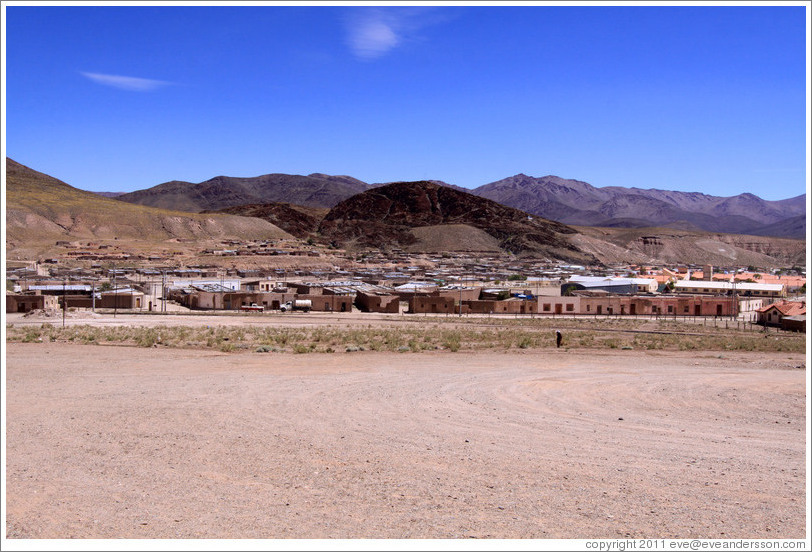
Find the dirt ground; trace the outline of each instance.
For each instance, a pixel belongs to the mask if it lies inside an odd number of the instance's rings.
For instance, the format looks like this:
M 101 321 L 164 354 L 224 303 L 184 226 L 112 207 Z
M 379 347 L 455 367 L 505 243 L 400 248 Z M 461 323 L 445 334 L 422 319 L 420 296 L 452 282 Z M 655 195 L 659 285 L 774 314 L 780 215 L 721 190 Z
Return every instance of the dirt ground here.
M 676 538 L 805 538 L 806 371 L 804 354 L 783 354 L 614 351 L 595 353 L 551 350 L 502 353 L 413 353 L 259 354 L 53 343 L 8 343 L 6 349 L 7 423 L 7 538 L 393 538 L 504 538 L 517 539 L 653 537 Z

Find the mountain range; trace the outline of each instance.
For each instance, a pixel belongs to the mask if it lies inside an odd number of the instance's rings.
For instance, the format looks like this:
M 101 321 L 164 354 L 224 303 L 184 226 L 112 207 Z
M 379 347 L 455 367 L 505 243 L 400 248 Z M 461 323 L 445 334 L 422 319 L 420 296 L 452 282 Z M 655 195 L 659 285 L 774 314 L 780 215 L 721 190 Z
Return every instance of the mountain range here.
M 275 173 L 254 177 L 237 177 L 219 176 L 197 184 L 181 181 L 172 181 L 149 188 L 119 195 L 114 198 L 121 201 L 154 207 L 193 212 L 216 210 L 239 205 L 273 203 L 288 203 L 307 207 L 328 208 L 353 195 L 367 190 L 370 186 L 359 180 L 346 176 L 333 176 L 317 173 L 306 176 Z
M 581 181 L 550 176 L 539 178 L 518 174 L 471 190 L 434 180 L 429 182 L 485 198 L 545 219 L 571 225 L 625 228 L 663 227 L 678 229 L 805 239 L 806 194 L 779 201 L 766 201 L 748 192 L 727 198 L 698 193 L 619 187 L 615 186 L 598 188 Z M 306 207 L 331 208 L 356 194 L 382 186 L 387 183 L 369 184 L 349 176 L 332 176 L 316 172 L 306 176 L 275 173 L 245 178 L 221 176 L 199 183 L 172 181 L 146 189 L 115 196 L 117 200 L 168 209 L 197 212 L 251 204 L 288 203 Z
M 584 182 L 551 176 L 539 178 L 519 174 L 514 176 L 476 188 L 472 193 L 533 214 L 568 224 L 604 227 L 667 227 L 739 234 L 767 235 L 803 239 L 806 231 L 796 224 L 779 224 L 789 220 L 805 222 L 806 194 L 780 201 L 767 201 L 749 193 L 728 197 L 718 197 L 696 192 L 682 192 L 647 189 L 616 187 L 597 188 Z
M 524 212 L 436 181 L 404 182 L 369 186 L 327 208 L 281 203 L 255 203 L 223 208 L 227 213 L 194 213 L 137 205 L 82 190 L 6 158 L 6 258 L 28 259 L 64 253 L 64 244 L 90 240 L 113 250 L 193 257 L 201 250 L 220 247 L 224 240 L 240 242 L 295 238 L 349 250 L 371 249 L 386 252 L 398 248 L 409 252 L 436 254 L 458 252 L 488 255 L 510 254 L 531 259 L 574 262 L 581 264 L 711 264 L 715 266 L 744 266 L 779 267 L 805 265 L 806 243 L 801 240 L 667 228 L 596 227 L 568 225 Z M 313 175 L 296 179 L 308 184 L 299 192 L 311 198 L 330 194 L 331 177 Z M 263 263 L 263 261 L 232 257 L 230 263 Z M 797 224 L 797 217 L 783 220 L 774 226 Z M 340 184 L 358 184 L 347 177 L 337 177 Z

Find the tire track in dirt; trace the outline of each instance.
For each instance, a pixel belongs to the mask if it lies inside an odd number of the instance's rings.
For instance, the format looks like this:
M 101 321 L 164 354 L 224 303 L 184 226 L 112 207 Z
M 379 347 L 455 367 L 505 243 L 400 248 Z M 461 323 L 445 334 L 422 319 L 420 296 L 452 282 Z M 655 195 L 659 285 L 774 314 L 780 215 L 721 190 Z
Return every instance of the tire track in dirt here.
M 8 522 L 12 535 L 33 537 L 300 538 L 498 538 L 685 537 L 800 537 L 804 529 L 804 399 L 804 370 L 774 369 L 778 355 L 739 354 L 723 359 L 678 353 L 617 352 L 601 356 L 566 353 L 361 353 L 325 355 L 235 354 L 160 349 L 11 343 L 7 355 Z

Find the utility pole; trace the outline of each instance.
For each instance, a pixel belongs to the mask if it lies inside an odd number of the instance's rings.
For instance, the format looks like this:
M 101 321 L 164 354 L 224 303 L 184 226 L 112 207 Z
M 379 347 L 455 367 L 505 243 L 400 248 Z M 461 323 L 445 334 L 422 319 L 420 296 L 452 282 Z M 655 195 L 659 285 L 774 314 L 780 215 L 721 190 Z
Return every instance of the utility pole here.
M 116 317 L 117 311 L 118 296 L 116 284 L 116 273 L 115 266 L 113 263 L 113 287 L 112 291 L 114 299 L 114 317 Z
M 460 285 L 460 290 L 459 309 L 459 317 L 461 317 L 462 313 L 462 285 Z
M 65 318 L 67 305 L 66 304 L 66 282 L 64 278 L 63 280 L 63 305 L 62 326 L 64 329 L 65 325 Z

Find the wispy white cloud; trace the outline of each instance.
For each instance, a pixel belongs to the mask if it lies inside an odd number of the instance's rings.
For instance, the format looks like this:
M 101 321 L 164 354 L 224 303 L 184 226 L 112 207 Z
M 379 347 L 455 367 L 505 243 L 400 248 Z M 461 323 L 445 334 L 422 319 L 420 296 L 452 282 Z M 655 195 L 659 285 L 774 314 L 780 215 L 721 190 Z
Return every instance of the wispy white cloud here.
M 399 38 L 392 24 L 377 18 L 367 18 L 366 20 L 358 22 L 355 26 L 351 27 L 349 40 L 351 49 L 358 57 L 366 59 L 374 59 L 382 56 L 398 44 Z
M 423 27 L 438 22 L 438 18 L 430 16 L 430 8 L 358 8 L 351 11 L 346 19 L 347 41 L 350 49 L 356 57 L 366 60 L 373 60 L 384 56 L 396 47 L 409 41 L 417 39 L 416 33 Z
M 125 76 L 104 74 L 85 72 L 80 72 L 83 76 L 97 83 L 108 86 L 125 90 L 136 91 L 151 91 L 161 87 L 173 84 L 172 82 L 157 80 Z

